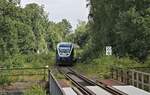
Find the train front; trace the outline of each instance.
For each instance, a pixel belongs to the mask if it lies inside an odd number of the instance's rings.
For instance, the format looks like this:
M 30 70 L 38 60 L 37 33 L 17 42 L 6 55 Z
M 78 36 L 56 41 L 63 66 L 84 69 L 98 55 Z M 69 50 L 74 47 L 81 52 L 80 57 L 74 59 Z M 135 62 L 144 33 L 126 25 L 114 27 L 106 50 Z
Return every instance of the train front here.
M 57 64 L 62 65 L 72 65 L 73 61 L 73 55 L 74 49 L 73 44 L 69 43 L 66 43 L 62 42 L 64 43 L 59 43 L 57 46 L 56 56 L 56 60 Z

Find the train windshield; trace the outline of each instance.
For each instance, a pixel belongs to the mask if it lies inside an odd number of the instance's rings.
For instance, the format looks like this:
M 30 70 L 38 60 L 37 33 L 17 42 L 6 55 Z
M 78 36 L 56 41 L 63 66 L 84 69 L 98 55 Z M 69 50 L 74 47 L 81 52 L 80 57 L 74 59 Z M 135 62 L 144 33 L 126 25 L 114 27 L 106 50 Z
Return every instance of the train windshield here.
M 59 46 L 59 52 L 62 53 L 69 53 L 71 49 L 71 45 L 67 45 L 63 44 Z

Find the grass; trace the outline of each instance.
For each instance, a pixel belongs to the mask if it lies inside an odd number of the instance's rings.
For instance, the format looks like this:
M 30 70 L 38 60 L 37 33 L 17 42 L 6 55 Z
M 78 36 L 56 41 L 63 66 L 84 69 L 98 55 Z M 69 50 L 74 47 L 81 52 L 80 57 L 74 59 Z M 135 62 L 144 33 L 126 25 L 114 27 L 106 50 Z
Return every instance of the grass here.
M 25 91 L 23 95 L 46 95 L 46 91 L 40 86 L 39 85 L 35 85 L 31 87 L 31 89 Z
M 146 63 L 146 64 L 139 63 L 135 60 L 132 59 L 131 61 L 131 59 L 127 57 L 123 58 L 118 58 L 114 56 L 103 56 L 96 59 L 93 59 L 92 61 L 84 63 L 80 63 L 76 64 L 75 69 L 77 69 L 77 71 L 82 73 L 88 77 L 96 79 L 106 79 L 110 77 L 110 67 L 113 66 L 117 66 L 125 68 L 129 67 L 133 67 L 148 66 L 146 65 L 150 63 Z
M 6 68 L 6 69 L 9 68 L 35 68 L 49 66 L 49 67 L 53 65 L 54 64 L 55 54 L 54 52 L 51 52 L 47 54 L 40 54 L 24 55 L 20 55 L 18 54 L 12 57 L 8 57 L 10 58 L 6 60 L 2 62 L 1 60 L 0 62 L 0 66 Z M 22 78 L 27 78 L 31 79 L 33 77 L 29 76 L 14 76 L 16 77 L 11 76 L 7 76 L 7 75 L 16 74 L 23 74 L 21 73 L 30 74 L 41 74 L 41 73 L 45 71 L 43 70 L 31 69 L 25 70 L 21 69 L 23 70 L 1 70 L 0 76 L 2 76 L 2 78 L 0 78 L 0 85 L 4 85 L 12 83 L 16 81 L 23 80 Z M 39 76 L 36 76 L 38 80 L 39 78 Z
M 0 75 L 0 86 L 5 85 L 9 85 L 11 83 L 11 79 L 7 76 L 3 75 Z

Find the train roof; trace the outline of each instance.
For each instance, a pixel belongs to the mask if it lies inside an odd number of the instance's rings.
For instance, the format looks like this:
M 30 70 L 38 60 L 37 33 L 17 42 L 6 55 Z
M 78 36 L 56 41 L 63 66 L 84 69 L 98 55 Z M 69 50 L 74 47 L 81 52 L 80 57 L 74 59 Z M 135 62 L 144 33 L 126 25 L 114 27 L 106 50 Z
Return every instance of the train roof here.
M 61 45 L 71 45 L 69 46 L 73 45 L 72 46 L 74 45 L 70 42 L 61 42 L 57 44 L 57 48 Z
M 71 45 L 73 43 L 69 42 L 62 42 L 58 43 L 58 45 L 65 44 L 70 44 Z

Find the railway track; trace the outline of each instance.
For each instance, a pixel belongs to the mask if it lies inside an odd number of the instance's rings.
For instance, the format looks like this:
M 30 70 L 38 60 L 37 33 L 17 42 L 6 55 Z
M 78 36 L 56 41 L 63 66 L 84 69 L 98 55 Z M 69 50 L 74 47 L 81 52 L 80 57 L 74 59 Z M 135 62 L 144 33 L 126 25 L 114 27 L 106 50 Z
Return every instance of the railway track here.
M 80 74 L 79 74 L 72 69 L 73 68 L 67 67 L 57 67 L 58 71 L 64 75 L 74 86 L 73 88 L 77 88 L 78 89 L 74 89 L 77 94 L 78 95 L 128 95 L 110 86 L 107 86 L 103 84 L 97 83 L 91 80 Z

